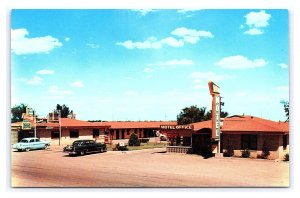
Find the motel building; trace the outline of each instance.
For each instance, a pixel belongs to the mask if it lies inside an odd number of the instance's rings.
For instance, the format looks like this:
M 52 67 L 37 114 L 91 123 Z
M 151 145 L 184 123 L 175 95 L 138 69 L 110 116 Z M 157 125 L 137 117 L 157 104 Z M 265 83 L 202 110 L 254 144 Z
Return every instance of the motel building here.
M 49 114 L 48 118 L 43 119 L 38 123 L 31 122 L 31 127 L 26 129 L 22 128 L 22 122 L 11 123 L 11 144 L 17 142 L 26 137 L 37 137 L 41 139 L 51 141 L 51 145 L 67 145 L 78 139 L 94 139 L 97 141 L 104 141 L 114 145 L 120 142 L 127 143 L 129 138 L 132 133 L 136 133 L 139 138 L 149 138 L 151 141 L 160 139 L 156 136 L 160 134 L 167 136 L 168 143 L 167 152 L 186 153 L 205 155 L 217 148 L 212 148 L 215 143 L 212 137 L 212 120 L 194 123 L 187 125 L 177 125 L 177 122 L 151 121 L 101 122 L 90 122 L 74 119 L 76 118 L 62 118 L 58 119 L 58 115 L 53 115 Z M 240 157 L 244 149 L 249 149 L 251 158 L 257 158 L 261 155 L 264 146 L 268 148 L 270 152 L 268 159 L 283 159 L 284 155 L 289 153 L 289 122 L 276 122 L 253 116 L 236 115 L 221 119 L 219 153 L 225 153 L 229 146 L 233 146 L 234 156 Z

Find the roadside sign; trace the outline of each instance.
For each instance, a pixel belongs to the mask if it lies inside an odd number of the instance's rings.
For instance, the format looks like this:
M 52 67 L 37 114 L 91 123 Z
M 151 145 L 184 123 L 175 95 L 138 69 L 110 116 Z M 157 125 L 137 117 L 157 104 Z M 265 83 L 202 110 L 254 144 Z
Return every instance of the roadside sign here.
M 34 119 L 35 118 L 31 115 L 23 113 L 22 116 L 23 119 L 25 120 L 29 120 L 33 121 Z
M 31 130 L 31 122 L 24 120 L 22 123 L 22 130 Z
M 29 115 L 33 116 L 33 112 L 34 112 L 32 108 L 27 107 L 26 110 L 26 114 Z

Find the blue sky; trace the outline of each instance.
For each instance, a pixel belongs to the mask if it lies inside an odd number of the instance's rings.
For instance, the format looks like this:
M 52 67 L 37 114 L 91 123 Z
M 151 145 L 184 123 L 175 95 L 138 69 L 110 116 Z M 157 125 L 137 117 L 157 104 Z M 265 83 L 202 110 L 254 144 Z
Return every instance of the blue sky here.
M 78 119 L 127 120 L 175 120 L 181 109 L 192 104 L 211 109 L 211 99 L 207 84 L 210 79 L 220 86 L 221 94 L 225 103 L 224 109 L 231 115 L 244 113 L 277 121 L 286 119 L 280 100 L 289 100 L 289 75 L 288 14 L 287 10 L 217 10 L 13 10 L 11 14 L 11 81 L 12 105 L 24 103 L 34 108 L 42 118 L 58 104 L 65 104 L 75 111 Z

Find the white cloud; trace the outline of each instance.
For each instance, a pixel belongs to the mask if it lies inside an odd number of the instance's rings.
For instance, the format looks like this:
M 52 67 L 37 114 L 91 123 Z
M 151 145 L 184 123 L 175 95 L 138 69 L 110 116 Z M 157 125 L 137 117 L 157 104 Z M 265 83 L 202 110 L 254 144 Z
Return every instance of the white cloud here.
M 37 85 L 41 84 L 41 83 L 43 79 L 41 77 L 35 76 L 33 78 L 28 80 L 26 83 L 30 85 Z
M 271 17 L 271 15 L 266 13 L 263 9 L 262 11 L 258 12 L 251 12 L 249 13 L 245 16 L 246 20 L 246 25 L 250 26 L 251 27 L 257 27 L 255 28 L 265 27 L 269 25 L 268 21 Z
M 187 59 L 172 59 L 174 60 L 169 60 L 164 62 L 160 62 L 152 64 L 150 64 L 148 65 L 155 66 L 189 66 L 194 64 L 195 63 L 191 60 Z
M 279 66 L 283 69 L 289 68 L 288 67 L 288 65 L 284 63 L 281 63 L 277 65 Z
M 183 40 L 178 40 L 172 37 L 168 37 L 166 38 L 161 40 L 160 43 L 165 44 L 172 47 L 182 47 L 184 44 Z
M 84 87 L 84 85 L 82 81 L 78 80 L 76 81 L 75 81 L 72 83 L 71 84 L 72 87 L 76 87 L 79 88 Z
M 213 72 L 193 72 L 190 76 L 192 77 L 194 82 L 199 83 L 203 82 L 208 83 L 208 81 L 212 81 L 217 82 L 222 81 L 228 79 L 233 79 L 237 76 L 232 75 L 216 74 Z
M 49 74 L 53 74 L 56 72 L 54 70 L 50 70 L 44 69 L 45 70 L 40 70 L 35 73 L 39 74 L 43 74 L 41 75 Z
M 246 23 L 245 23 L 249 28 L 250 29 L 244 32 L 245 34 L 254 35 L 259 35 L 264 33 L 263 28 L 267 27 L 269 25 L 268 21 L 270 20 L 271 16 L 272 15 L 268 14 L 263 10 L 259 12 L 252 12 L 248 13 L 245 17 L 246 19 Z
M 162 43 L 161 42 L 157 40 L 158 39 L 154 37 L 150 37 L 146 40 L 141 42 L 134 42 L 130 40 L 123 42 L 119 42 L 115 44 L 120 45 L 128 49 L 135 49 L 133 48 L 142 49 L 150 49 L 148 48 L 156 49 L 160 49 L 162 47 Z
M 131 11 L 138 12 L 143 16 L 147 15 L 149 13 L 157 11 L 153 9 L 134 9 Z
M 91 48 L 96 49 L 97 49 L 101 46 L 99 44 L 91 43 L 87 43 L 86 45 Z
M 250 29 L 244 32 L 244 34 L 254 35 L 258 35 L 263 34 L 263 30 L 257 28 L 253 28 L 251 29 Z
M 70 41 L 70 39 L 71 38 L 67 37 L 65 39 L 66 42 Z
M 184 27 L 180 27 L 171 32 L 172 35 L 175 35 L 179 37 L 182 37 L 185 42 L 193 44 L 197 43 L 200 39 L 200 37 L 209 38 L 213 38 L 213 36 L 209 31 L 197 30 L 192 29 L 188 29 Z
M 72 93 L 72 91 L 68 90 L 63 90 L 58 87 L 59 86 L 52 85 L 54 86 L 50 86 L 48 90 L 48 94 L 49 93 L 58 97 L 62 97 L 66 95 L 71 95 Z
M 176 11 L 178 12 L 176 13 L 184 14 L 197 11 L 202 10 L 200 9 L 180 9 Z
M 267 65 L 267 62 L 263 59 L 258 59 L 250 60 L 246 57 L 239 55 L 235 55 L 237 56 L 231 56 L 223 58 L 214 64 L 223 68 L 232 69 L 245 69 L 252 68 L 263 67 Z
M 154 71 L 154 69 L 150 68 L 145 68 L 143 71 L 146 73 L 150 73 Z
M 128 49 L 159 49 L 163 47 L 164 46 L 176 47 L 180 47 L 184 46 L 185 43 L 195 44 L 199 41 L 201 37 L 206 38 L 213 38 L 213 36 L 210 32 L 201 30 L 188 29 L 184 27 L 180 27 L 182 28 L 178 28 L 171 32 L 171 34 L 176 36 L 180 38 L 178 39 L 170 36 L 162 39 L 160 40 L 153 36 L 148 38 L 144 41 L 133 42 L 132 40 L 128 40 L 123 42 L 117 42 L 116 45 L 120 45 Z
M 48 53 L 54 49 L 54 48 L 61 47 L 62 43 L 57 39 L 51 36 L 38 37 L 32 38 L 28 38 L 29 33 L 26 29 L 22 28 L 23 29 L 19 29 L 11 30 L 11 51 L 17 55 L 29 54 L 44 53 Z

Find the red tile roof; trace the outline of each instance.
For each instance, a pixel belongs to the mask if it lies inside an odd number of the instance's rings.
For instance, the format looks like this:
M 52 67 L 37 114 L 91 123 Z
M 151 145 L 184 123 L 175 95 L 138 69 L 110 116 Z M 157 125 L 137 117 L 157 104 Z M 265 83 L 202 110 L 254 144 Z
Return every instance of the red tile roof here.
M 99 125 L 100 124 L 104 125 L 108 125 L 112 126 L 109 128 L 114 129 L 126 129 L 143 128 L 160 128 L 160 125 L 176 125 L 177 123 L 178 122 L 174 122 L 154 121 L 122 121 L 118 122 L 95 122 Z
M 288 133 L 289 131 L 289 123 L 287 122 L 276 122 L 269 120 L 253 116 L 242 116 L 236 115 L 234 116 L 228 117 L 223 120 L 223 124 L 221 128 L 221 131 L 226 133 L 227 132 L 269 132 L 284 133 Z M 194 131 L 197 131 L 204 128 L 212 128 L 211 120 L 202 122 L 196 123 L 194 123 Z
M 194 123 L 193 122 L 194 127 L 194 131 L 196 131 L 206 128 L 211 129 L 212 127 L 212 121 L 210 120 L 206 121 L 205 121 Z

